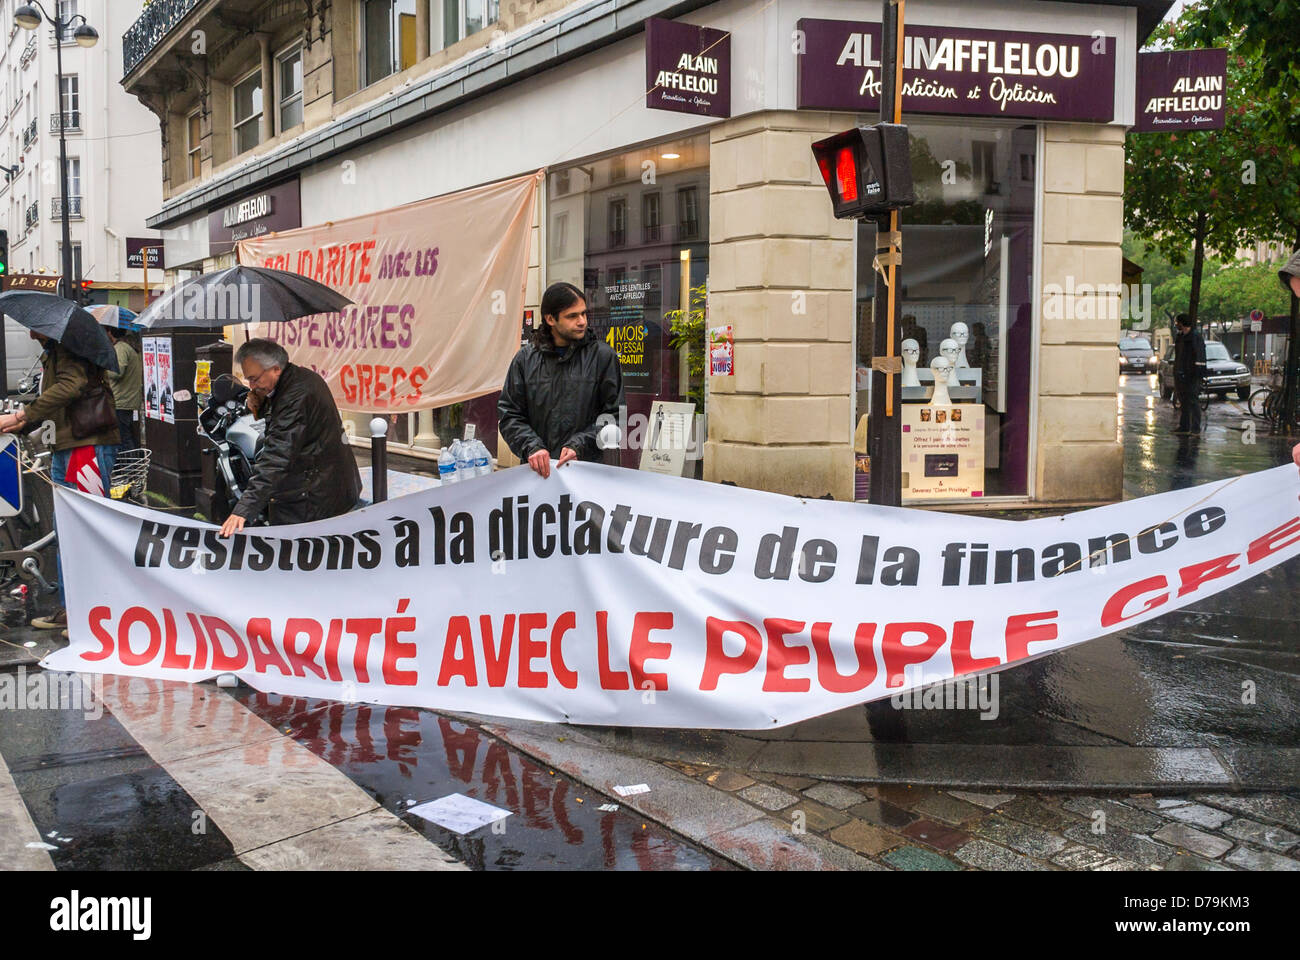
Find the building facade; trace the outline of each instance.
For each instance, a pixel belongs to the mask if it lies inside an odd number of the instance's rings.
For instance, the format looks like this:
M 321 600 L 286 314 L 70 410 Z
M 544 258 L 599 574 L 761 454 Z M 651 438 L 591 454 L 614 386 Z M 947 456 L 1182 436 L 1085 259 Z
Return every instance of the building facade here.
M 136 241 L 159 238 L 144 222 L 163 202 L 156 119 L 121 87 L 122 47 L 118 39 L 141 14 L 142 0 L 60 0 L 45 6 L 64 20 L 80 13 L 101 35 L 95 47 L 83 48 L 74 43 L 70 31 L 60 39 L 47 23 L 34 32 L 19 28 L 13 18 L 19 0 L 0 0 L 0 28 L 7 32 L 0 51 L 0 161 L 8 170 L 0 183 L 0 222 L 9 233 L 11 274 L 61 274 L 62 204 L 59 169 L 61 127 L 67 142 L 69 204 L 74 273 L 91 283 L 92 299 L 140 309 L 143 302 L 143 266 Z M 63 77 L 59 82 L 56 53 L 62 55 Z
M 477 2 L 473 0 L 295 0 L 155 0 L 126 35 L 124 88 L 156 112 L 163 135 L 164 200 L 148 221 L 166 237 L 166 265 L 172 277 L 227 264 L 240 237 L 370 213 L 540 169 L 549 174 L 536 214 L 526 305 L 534 312 L 545 284 L 566 279 L 586 289 L 593 327 L 620 351 L 631 416 L 687 394 L 690 384 L 666 314 L 707 286 L 707 324 L 732 329 L 735 375 L 709 377 L 703 478 L 791 494 L 852 500 L 859 494 L 870 377 L 876 242 L 874 228 L 834 219 L 811 143 L 877 117 L 850 96 L 868 92 L 881 7 L 873 0 L 790 2 Z M 973 7 L 957 0 L 914 0 L 906 9 L 918 65 L 934 66 L 958 50 L 981 91 L 936 109 L 907 112 L 918 203 L 903 213 L 903 337 L 918 343 L 922 375 L 949 338 L 964 327 L 964 367 L 953 393 L 973 431 L 962 453 L 935 460 L 938 472 L 979 462 L 975 489 L 907 498 L 921 477 L 904 478 L 905 502 L 1084 503 L 1121 498 L 1123 458 L 1116 412 L 1125 132 L 1133 122 L 1137 49 L 1171 4 L 1157 0 L 1097 3 L 996 0 Z M 727 34 L 725 68 L 716 80 L 730 101 L 723 115 L 648 107 L 647 20 L 665 18 Z M 395 441 L 413 453 L 433 452 L 466 420 L 493 430 L 491 397 L 458 408 L 410 416 Z M 831 90 L 820 78 L 855 68 L 865 82 Z M 1007 94 L 1009 73 L 1034 77 Z M 995 107 L 965 105 L 997 90 Z

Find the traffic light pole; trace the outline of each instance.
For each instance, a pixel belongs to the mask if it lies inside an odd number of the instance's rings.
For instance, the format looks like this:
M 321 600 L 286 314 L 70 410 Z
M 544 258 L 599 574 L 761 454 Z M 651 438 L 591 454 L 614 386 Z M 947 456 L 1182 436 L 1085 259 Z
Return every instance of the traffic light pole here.
M 901 372 L 899 315 L 901 310 L 901 222 L 899 210 L 894 210 L 886 217 L 876 218 L 877 255 L 874 297 L 872 302 L 873 330 L 871 385 L 871 408 L 868 437 L 868 452 L 870 460 L 870 503 L 901 506 Z M 880 121 L 901 124 L 901 51 L 905 0 L 882 0 L 882 40 Z

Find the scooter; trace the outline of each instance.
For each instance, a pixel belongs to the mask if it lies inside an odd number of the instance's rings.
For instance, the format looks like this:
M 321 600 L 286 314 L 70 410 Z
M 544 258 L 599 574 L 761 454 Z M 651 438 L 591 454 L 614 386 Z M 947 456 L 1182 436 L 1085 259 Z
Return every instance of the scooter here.
M 222 376 L 213 381 L 211 396 L 198 418 L 197 434 L 212 445 L 202 453 L 215 457 L 215 475 L 230 508 L 238 502 L 253 474 L 255 465 L 262 452 L 264 444 L 265 421 L 256 419 L 246 405 L 248 388 L 233 379 Z M 265 524 L 265 517 L 260 514 L 249 521 L 249 525 Z M 225 518 L 214 518 L 219 522 Z

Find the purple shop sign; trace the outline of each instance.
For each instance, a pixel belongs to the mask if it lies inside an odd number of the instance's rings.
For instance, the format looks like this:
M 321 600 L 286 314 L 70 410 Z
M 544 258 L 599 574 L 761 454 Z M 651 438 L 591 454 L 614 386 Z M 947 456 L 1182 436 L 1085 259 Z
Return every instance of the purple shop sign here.
M 1175 131 L 1224 128 L 1226 112 L 1226 74 L 1227 48 L 1180 51 L 1165 51 L 1138 54 L 1134 132 Z
M 646 50 L 647 108 L 717 117 L 729 117 L 731 113 L 731 79 L 730 34 L 725 31 L 658 18 L 646 20 Z
M 1106 122 L 1113 120 L 1117 45 L 1113 37 L 991 31 L 917 25 L 904 30 L 903 112 L 914 113 Z M 880 23 L 802 18 L 798 23 L 804 51 L 798 55 L 798 107 L 857 112 L 879 111 L 882 44 Z

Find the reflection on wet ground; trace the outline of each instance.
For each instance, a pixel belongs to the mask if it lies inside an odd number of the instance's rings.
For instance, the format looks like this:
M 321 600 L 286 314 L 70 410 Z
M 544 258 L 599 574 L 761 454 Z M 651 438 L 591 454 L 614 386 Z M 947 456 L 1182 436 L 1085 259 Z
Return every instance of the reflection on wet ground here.
M 627 810 L 600 811 L 610 800 L 561 774 L 541 766 L 470 725 L 418 708 L 346 703 L 259 693 L 243 686 L 232 692 L 247 708 L 324 759 L 419 832 L 474 869 L 727 870 L 731 865 Z M 406 812 L 412 805 L 459 793 L 510 811 L 500 834 L 484 826 L 464 836 Z
M 1300 739 L 1300 562 L 1294 559 L 1234 588 L 1132 630 L 1104 637 L 997 674 L 999 709 L 995 719 L 981 719 L 977 710 L 898 710 L 885 700 L 775 730 L 740 732 L 747 741 L 804 741 L 834 745 L 854 743 L 1042 747 L 1207 747 L 1233 749 L 1296 747 Z M 1237 401 L 1213 401 L 1201 436 L 1174 436 L 1178 412 L 1158 397 L 1154 377 L 1122 377 L 1116 406 L 1125 447 L 1125 497 L 1135 498 L 1289 463 L 1292 440 L 1276 436 Z M 605 731 L 611 739 L 650 756 L 657 747 L 702 759 L 719 754 L 719 748 L 675 732 Z M 1010 519 L 1023 519 L 1038 513 L 1006 512 Z M 815 766 L 819 754 L 811 748 L 804 753 Z M 732 740 L 729 751 L 742 751 Z M 940 754 L 926 753 L 927 763 Z

